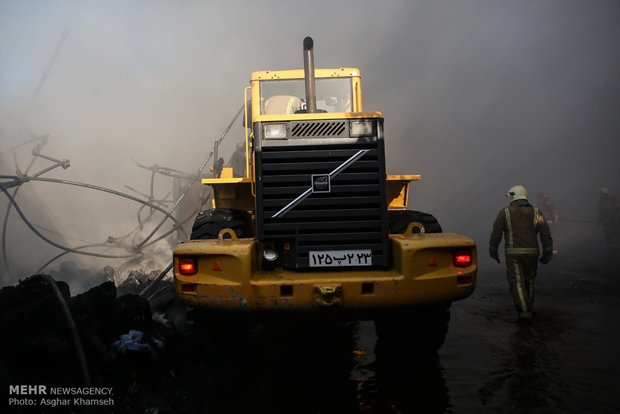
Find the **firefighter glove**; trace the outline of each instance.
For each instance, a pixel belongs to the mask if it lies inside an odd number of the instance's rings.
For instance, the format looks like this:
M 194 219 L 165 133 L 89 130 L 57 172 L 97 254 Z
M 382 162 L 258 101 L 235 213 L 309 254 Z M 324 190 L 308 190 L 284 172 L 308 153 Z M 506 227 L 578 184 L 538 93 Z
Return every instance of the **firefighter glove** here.
M 544 255 L 540 257 L 540 263 L 545 264 L 549 263 L 549 262 L 551 259 L 551 255 Z
M 500 261 L 498 252 L 496 250 L 492 250 L 490 249 L 489 251 L 490 257 L 496 261 L 498 262 L 496 263 L 501 263 Z

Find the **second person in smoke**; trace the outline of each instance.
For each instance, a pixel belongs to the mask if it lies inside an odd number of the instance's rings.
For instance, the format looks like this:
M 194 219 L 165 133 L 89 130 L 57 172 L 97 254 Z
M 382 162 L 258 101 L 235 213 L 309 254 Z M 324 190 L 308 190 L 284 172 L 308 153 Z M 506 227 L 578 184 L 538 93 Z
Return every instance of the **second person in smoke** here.
M 516 185 L 510 189 L 506 195 L 510 201 L 510 205 L 499 212 L 494 222 L 489 244 L 489 255 L 499 263 L 498 248 L 503 235 L 505 246 L 505 254 L 507 278 L 516 309 L 519 314 L 519 320 L 527 322 L 532 320 L 535 285 L 535 279 L 537 272 L 537 263 L 539 254 L 538 235 L 542 244 L 543 250 L 540 262 L 544 264 L 549 262 L 553 253 L 553 243 L 549 228 L 541 211 L 530 204 L 527 199 L 527 191 L 522 185 Z

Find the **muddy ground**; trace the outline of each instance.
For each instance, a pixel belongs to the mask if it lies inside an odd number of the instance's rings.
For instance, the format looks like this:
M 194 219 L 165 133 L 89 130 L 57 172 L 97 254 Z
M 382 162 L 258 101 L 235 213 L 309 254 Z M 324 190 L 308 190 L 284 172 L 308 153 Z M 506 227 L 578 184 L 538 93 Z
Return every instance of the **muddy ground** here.
M 620 285 L 618 262 L 609 260 L 597 244 L 584 248 L 564 247 L 549 265 L 540 267 L 537 285 L 536 316 L 532 326 L 518 324 L 504 276 L 504 268 L 485 258 L 481 249 L 478 285 L 472 297 L 453 304 L 450 328 L 445 344 L 437 355 L 419 358 L 413 353 L 375 353 L 376 337 L 372 321 L 323 326 L 289 323 L 259 324 L 217 340 L 218 328 L 191 311 L 185 318 L 185 309 L 175 306 L 175 312 L 155 313 L 155 319 L 161 322 L 164 316 L 176 326 L 166 326 L 156 322 L 148 326 L 140 324 L 144 331 L 165 344 L 155 352 L 131 352 L 124 355 L 112 355 L 110 345 L 120 333 L 110 328 L 102 338 L 98 351 L 88 350 L 89 358 L 97 360 L 92 369 L 94 386 L 113 387 L 113 407 L 25 407 L 6 406 L 8 412 L 221 413 L 249 412 L 260 413 L 620 413 L 619 381 L 620 376 Z M 39 372 L 36 365 L 25 364 L 17 383 L 82 386 L 73 355 L 48 362 L 60 355 L 51 352 L 36 359 L 48 366 Z

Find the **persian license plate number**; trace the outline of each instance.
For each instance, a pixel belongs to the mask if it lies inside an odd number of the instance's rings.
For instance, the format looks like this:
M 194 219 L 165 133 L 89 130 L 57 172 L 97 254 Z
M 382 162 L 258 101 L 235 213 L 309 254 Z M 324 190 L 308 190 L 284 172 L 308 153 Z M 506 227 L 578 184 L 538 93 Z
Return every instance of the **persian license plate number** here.
M 366 249 L 364 250 L 349 250 L 327 251 L 309 251 L 309 261 L 310 267 L 334 267 L 357 266 L 372 266 L 372 253 L 370 249 Z

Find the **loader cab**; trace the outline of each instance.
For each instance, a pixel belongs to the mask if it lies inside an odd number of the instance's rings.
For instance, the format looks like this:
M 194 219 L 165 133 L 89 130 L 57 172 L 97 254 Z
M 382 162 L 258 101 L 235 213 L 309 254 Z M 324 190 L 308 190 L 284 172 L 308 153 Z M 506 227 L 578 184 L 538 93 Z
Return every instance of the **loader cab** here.
M 252 121 L 267 120 L 272 120 L 276 117 L 304 114 L 306 108 L 303 70 L 289 70 L 287 71 L 271 71 L 253 72 L 251 80 L 251 107 Z M 352 68 L 341 68 L 337 69 L 315 69 L 316 83 L 316 99 L 317 113 L 342 113 L 361 112 L 361 92 L 359 70 Z M 270 119 L 263 119 L 266 115 Z
M 361 75 L 358 68 L 339 68 L 335 69 L 315 69 L 317 114 L 306 114 L 306 108 L 304 82 L 304 70 L 261 71 L 252 73 L 249 86 L 244 90 L 245 100 L 245 111 L 243 119 L 245 130 L 245 152 L 246 164 L 242 175 L 255 181 L 253 153 L 261 143 L 255 142 L 259 134 L 255 134 L 254 127 L 257 123 L 280 121 L 284 122 L 322 117 L 341 119 L 349 118 L 352 114 L 362 112 L 361 85 Z M 273 139 L 283 138 L 287 133 L 282 124 L 275 124 L 273 128 Z
M 264 81 L 260 82 L 260 102 L 261 104 L 260 113 L 267 115 L 297 114 L 306 112 L 306 104 L 304 94 L 304 80 L 295 79 L 297 80 L 278 80 Z M 317 91 L 317 111 L 320 113 L 349 112 L 353 112 L 352 91 L 352 83 L 351 78 L 327 78 L 325 79 L 317 79 L 316 85 Z

